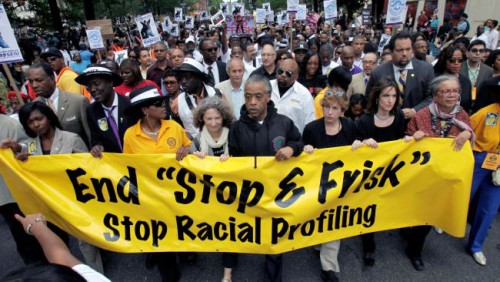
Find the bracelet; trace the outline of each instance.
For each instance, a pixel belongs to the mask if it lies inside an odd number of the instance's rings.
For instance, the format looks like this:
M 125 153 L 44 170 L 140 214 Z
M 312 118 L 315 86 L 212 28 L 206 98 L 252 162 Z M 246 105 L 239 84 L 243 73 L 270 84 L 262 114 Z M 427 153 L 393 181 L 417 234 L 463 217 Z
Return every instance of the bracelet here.
M 29 235 L 34 235 L 31 232 L 31 230 L 35 223 L 40 222 L 44 222 L 46 221 L 42 218 L 36 218 L 34 223 L 32 223 L 28 224 L 27 228 L 26 229 L 26 233 Z

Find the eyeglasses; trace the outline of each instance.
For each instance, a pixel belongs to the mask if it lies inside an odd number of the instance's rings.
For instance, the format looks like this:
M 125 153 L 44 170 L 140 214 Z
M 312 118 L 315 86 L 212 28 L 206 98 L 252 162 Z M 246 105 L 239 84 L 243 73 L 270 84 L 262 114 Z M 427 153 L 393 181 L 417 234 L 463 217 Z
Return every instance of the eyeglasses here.
M 455 88 L 451 89 L 446 89 L 438 90 L 438 93 L 447 95 L 452 93 L 455 94 L 461 94 L 461 89 L 459 88 Z
M 283 75 L 285 73 L 288 78 L 291 78 L 293 76 L 293 72 L 288 70 L 286 70 L 286 71 L 280 68 L 277 69 L 277 74 L 279 75 Z
M 216 47 L 212 48 L 204 49 L 204 51 L 209 52 L 215 52 L 219 49 Z
M 177 81 L 164 81 L 163 84 L 166 85 L 173 85 L 177 84 Z
M 277 55 L 274 53 L 262 53 L 261 56 L 264 57 L 271 57 Z
M 166 106 L 165 105 L 165 100 L 163 99 L 159 100 L 158 100 L 151 104 L 151 106 L 160 107 Z
M 154 52 L 163 52 L 167 50 L 164 49 L 155 49 Z
M 472 53 L 484 53 L 485 51 L 485 49 L 481 49 L 473 48 L 469 51 Z
M 331 96 L 331 95 L 339 97 L 343 97 L 345 93 L 344 91 L 339 89 L 333 90 L 330 89 L 330 90 L 325 91 L 325 96 Z
M 451 58 L 447 60 L 449 63 L 463 63 L 463 59 Z
M 54 56 L 50 56 L 49 58 L 48 56 L 46 60 L 52 62 L 58 59 L 58 57 Z

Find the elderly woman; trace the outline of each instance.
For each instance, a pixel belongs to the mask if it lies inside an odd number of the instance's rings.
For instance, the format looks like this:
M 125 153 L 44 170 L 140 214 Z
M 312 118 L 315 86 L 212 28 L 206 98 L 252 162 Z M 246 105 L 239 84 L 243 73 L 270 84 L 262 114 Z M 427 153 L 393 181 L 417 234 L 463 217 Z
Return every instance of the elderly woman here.
M 488 86 L 488 91 L 492 98 L 495 102 L 483 108 L 471 117 L 472 127 L 476 135 L 476 139 L 473 147 L 475 162 L 471 193 L 471 203 L 475 203 L 475 210 L 471 210 L 472 216 L 470 216 L 472 222 L 467 249 L 473 257 L 476 262 L 481 265 L 486 265 L 486 258 L 482 251 L 483 244 L 489 229 L 496 217 L 500 206 L 500 190 L 499 183 L 495 184 L 492 181 L 492 174 L 495 169 L 497 174 L 500 167 L 487 169 L 482 167 L 485 160 L 489 158 L 500 158 L 500 85 L 496 85 Z
M 217 97 L 210 97 L 203 100 L 201 105 L 197 107 L 193 113 L 194 125 L 200 130 L 200 134 L 194 138 L 190 148 L 190 152 L 202 159 L 206 156 L 218 156 L 222 161 L 227 159 L 229 157 L 228 144 L 228 139 L 229 127 L 234 119 L 232 111 L 224 101 Z
M 352 120 L 341 116 L 347 108 L 347 103 L 342 96 L 338 96 L 333 90 L 328 90 L 320 102 L 323 108 L 324 117 L 311 122 L 305 126 L 303 134 L 304 152 L 312 154 L 314 149 L 329 148 L 334 147 L 351 145 L 355 139 L 355 125 Z M 320 252 L 320 257 L 322 269 L 322 276 L 325 281 L 336 281 L 337 277 L 336 273 L 340 272 L 338 258 L 337 260 L 340 244 L 340 240 L 335 240 L 321 245 Z
M 183 159 L 188 153 L 188 149 L 191 143 L 184 130 L 179 124 L 172 120 L 165 120 L 166 116 L 165 97 L 160 95 L 156 87 L 150 85 L 133 90 L 130 94 L 131 105 L 125 109 L 125 114 L 138 121 L 135 125 L 128 128 L 124 136 L 123 153 L 134 154 L 166 154 L 175 153 L 177 160 Z M 168 253 L 156 253 L 148 257 L 147 265 L 152 265 L 157 264 L 158 269 L 163 281 L 177 281 L 180 276 L 180 272 L 177 265 L 176 257 L 176 253 Z
M 115 87 L 115 91 L 120 95 L 129 96 L 132 91 L 139 88 L 149 85 L 154 86 L 158 91 L 161 96 L 161 90 L 158 85 L 154 82 L 150 80 L 144 80 L 141 74 L 140 67 L 139 63 L 133 59 L 124 59 L 120 65 L 119 72 L 124 82 L 119 86 Z
M 44 155 L 61 154 L 84 153 L 89 152 L 83 140 L 76 134 L 67 131 L 63 131 L 57 116 L 49 106 L 42 102 L 32 102 L 22 106 L 19 112 L 19 120 L 27 135 L 31 138 L 27 143 L 22 145 L 10 140 L 4 140 L 1 147 L 8 147 L 18 153 L 18 159 L 26 161 L 29 155 Z M 103 269 L 100 253 L 97 248 L 84 242 L 79 240 L 79 247 L 87 263 L 93 268 L 102 273 Z M 68 234 L 51 224 L 51 228 L 67 243 L 69 242 Z
M 192 141 L 190 149 L 191 153 L 202 159 L 206 156 L 217 156 L 221 161 L 225 161 L 229 156 L 228 140 L 229 128 L 234 119 L 232 111 L 225 101 L 217 97 L 210 97 L 203 100 L 201 104 L 193 111 L 194 125 L 201 131 Z M 232 253 L 223 253 L 223 263 L 224 271 L 222 281 L 231 281 L 232 277 L 232 270 L 237 264 L 237 258 L 238 254 Z
M 471 109 L 472 103 L 472 86 L 470 80 L 465 76 L 460 73 L 461 68 L 467 57 L 465 51 L 455 45 L 451 45 L 445 49 L 441 52 L 437 61 L 434 67 L 436 77 L 437 76 L 445 74 L 452 75 L 457 77 L 460 83 L 461 92 L 460 103 L 463 109 L 467 112 Z
M 411 119 L 408 125 L 407 133 L 417 141 L 425 137 L 449 138 L 453 138 L 452 147 L 454 151 L 460 151 L 467 140 L 473 141 L 474 134 L 470 125 L 470 120 L 468 115 L 462 108 L 459 103 L 461 91 L 460 84 L 457 76 L 449 75 L 441 75 L 432 80 L 430 84 L 430 90 L 433 96 L 433 100 L 429 106 L 422 109 Z M 431 228 L 430 226 L 419 226 L 406 229 L 409 241 L 407 253 L 415 269 L 420 270 L 424 270 L 424 265 L 421 256 L 426 237 Z
M 395 81 L 386 78 L 377 81 L 370 94 L 368 109 L 368 113 L 362 116 L 356 121 L 357 135 L 357 139 L 353 144 L 352 149 L 354 150 L 364 145 L 374 148 L 378 148 L 378 143 L 402 139 L 404 135 L 406 128 L 405 118 L 403 112 L 398 107 L 400 98 L 397 94 L 397 85 Z M 366 266 L 373 266 L 375 262 L 375 249 L 374 232 L 361 235 L 363 246 L 363 261 Z

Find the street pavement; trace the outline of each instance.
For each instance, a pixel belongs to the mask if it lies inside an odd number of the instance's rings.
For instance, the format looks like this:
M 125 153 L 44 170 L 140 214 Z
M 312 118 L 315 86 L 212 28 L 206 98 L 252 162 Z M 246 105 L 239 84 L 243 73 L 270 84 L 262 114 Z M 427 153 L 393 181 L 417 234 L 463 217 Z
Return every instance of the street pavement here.
M 483 251 L 488 261 L 486 266 L 479 266 L 465 250 L 467 238 L 455 238 L 445 234 L 439 235 L 433 231 L 428 235 L 423 253 L 423 258 L 426 269 L 422 272 L 415 271 L 404 253 L 404 241 L 397 230 L 377 233 L 375 237 L 377 245 L 375 266 L 367 268 L 363 266 L 362 258 L 361 239 L 355 237 L 342 240 L 339 258 L 341 272 L 339 277 L 341 281 L 500 281 L 500 216 L 497 216 L 484 245 Z M 123 254 L 109 253 L 110 260 L 105 266 L 106 276 L 113 281 L 161 281 L 156 269 L 149 270 L 145 268 L 145 254 Z M 321 281 L 320 274 L 321 270 L 319 256 L 312 248 L 308 248 L 284 254 L 284 281 Z M 200 253 L 195 265 L 180 264 L 182 275 L 181 281 L 221 281 L 222 275 L 222 254 Z M 9 272 L 23 266 L 22 261 L 16 251 L 14 242 L 4 220 L 0 217 L 0 274 L 0 278 Z M 233 270 L 233 281 L 264 281 L 264 255 L 239 255 L 239 266 Z M 72 240 L 71 249 L 77 256 L 81 257 L 76 247 L 75 240 Z

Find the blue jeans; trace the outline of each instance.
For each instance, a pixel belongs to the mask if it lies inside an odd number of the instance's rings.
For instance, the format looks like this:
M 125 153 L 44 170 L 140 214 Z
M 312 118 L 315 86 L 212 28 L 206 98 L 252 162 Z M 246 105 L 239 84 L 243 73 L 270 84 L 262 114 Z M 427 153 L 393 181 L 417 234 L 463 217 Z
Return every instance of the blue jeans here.
M 471 196 L 471 202 L 477 195 L 477 206 L 476 210 L 472 211 L 474 213 L 467 249 L 472 253 L 480 252 L 489 229 L 496 216 L 500 206 L 500 187 L 496 187 L 492 182 L 492 170 L 483 169 L 481 166 L 488 152 L 474 152 L 475 163 L 472 183 Z

